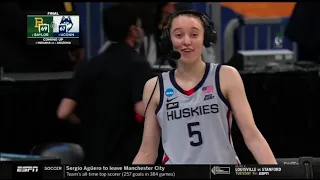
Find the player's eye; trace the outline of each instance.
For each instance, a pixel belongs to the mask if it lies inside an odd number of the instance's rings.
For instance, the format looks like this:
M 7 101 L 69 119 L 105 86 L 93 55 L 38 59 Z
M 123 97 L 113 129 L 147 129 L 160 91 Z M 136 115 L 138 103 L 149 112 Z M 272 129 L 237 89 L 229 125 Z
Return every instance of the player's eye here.
M 177 37 L 180 38 L 182 37 L 182 34 L 180 33 L 178 33 L 174 35 Z
M 197 37 L 198 35 L 198 33 L 192 33 L 191 36 L 193 37 Z

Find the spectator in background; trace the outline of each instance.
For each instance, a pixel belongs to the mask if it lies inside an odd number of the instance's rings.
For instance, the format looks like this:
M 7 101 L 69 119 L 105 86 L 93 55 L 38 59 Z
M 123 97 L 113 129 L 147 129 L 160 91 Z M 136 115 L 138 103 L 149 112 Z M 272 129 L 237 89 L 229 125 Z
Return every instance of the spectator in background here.
M 79 67 L 74 76 L 68 93 L 62 101 L 58 109 L 57 114 L 60 119 L 70 119 L 77 120 L 74 111 L 79 102 L 82 107 L 81 117 L 80 121 L 84 128 L 84 141 L 85 163 L 98 164 L 127 164 L 131 163 L 139 148 L 141 142 L 143 127 L 142 123 L 137 122 L 135 116 L 136 114 L 143 115 L 145 107 L 142 101 L 143 90 L 145 82 L 153 76 L 151 69 L 147 61 L 137 54 L 135 50 L 137 43 L 143 34 L 142 32 L 141 21 L 136 10 L 131 6 L 118 4 L 106 9 L 103 14 L 104 26 L 104 31 L 109 40 L 116 43 L 111 44 L 105 51 Z
M 146 58 L 151 65 L 159 64 L 157 60 L 163 55 L 158 47 L 158 43 L 161 35 L 163 23 L 167 17 L 167 16 L 176 11 L 187 9 L 189 10 L 188 3 L 184 2 L 159 2 L 154 4 L 136 3 L 133 5 L 140 9 L 141 16 L 143 17 L 142 20 L 143 27 L 146 32 L 142 42 L 141 46 L 136 49 L 138 53 Z M 213 47 L 209 48 L 203 48 L 203 59 L 208 62 L 216 62 Z M 112 42 L 109 40 L 100 48 L 99 53 L 103 52 Z M 155 17 L 154 19 L 150 19 L 150 17 Z
M 142 42 L 141 46 L 136 49 L 139 54 L 144 57 L 149 61 L 152 66 L 161 55 L 161 54 L 157 49 L 157 43 L 159 40 L 161 34 L 158 32 L 161 32 L 162 24 L 166 17 L 176 11 L 174 6 L 178 3 L 168 2 L 161 3 L 157 2 L 158 3 L 131 3 L 136 7 L 140 10 L 140 15 L 142 18 L 142 25 L 145 32 L 146 32 Z M 100 48 L 99 53 L 103 52 L 109 45 L 113 43 L 109 40 Z M 188 8 L 183 2 L 178 6 L 182 9 Z
M 67 11 L 75 11 L 74 4 L 70 3 L 56 2 L 18 2 L 8 3 L 8 2 L 2 4 L 0 8 L 0 16 L 8 21 L 7 25 L 2 27 L 1 31 L 2 34 L 10 34 L 12 35 L 1 36 L 0 39 L 1 40 L 0 44 L 2 64 L 5 72 L 45 72 L 66 71 L 73 70 L 73 68 L 76 63 L 84 58 L 83 48 L 82 43 L 78 46 L 41 45 L 37 46 L 28 46 L 26 43 L 26 30 L 27 28 L 25 23 L 16 23 L 19 22 L 25 22 L 27 12 L 43 12 L 52 11 L 56 12 Z
M 126 4 L 132 6 L 134 6 L 137 10 L 138 8 L 139 16 L 141 17 L 142 27 L 144 32 L 144 36 L 140 39 L 140 42 L 136 48 L 136 50 L 141 56 L 146 57 L 147 55 L 146 51 L 145 53 L 144 41 L 148 41 L 148 37 L 152 34 L 153 30 L 153 21 L 154 11 L 156 3 L 152 3 L 136 2 L 132 3 L 126 2 L 120 3 L 122 4 Z M 108 40 L 100 47 L 100 48 L 98 52 L 99 54 L 105 51 L 110 45 L 110 44 L 115 43 Z

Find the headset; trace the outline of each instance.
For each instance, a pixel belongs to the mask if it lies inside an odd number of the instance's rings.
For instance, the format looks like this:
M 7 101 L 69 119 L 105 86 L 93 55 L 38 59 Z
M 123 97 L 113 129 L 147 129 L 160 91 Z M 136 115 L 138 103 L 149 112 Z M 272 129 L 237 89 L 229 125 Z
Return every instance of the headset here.
M 173 49 L 170 36 L 170 32 L 171 24 L 173 19 L 180 15 L 184 15 L 189 14 L 200 18 L 204 25 L 204 46 L 207 48 L 211 46 L 211 44 L 216 44 L 217 40 L 217 34 L 214 27 L 214 23 L 204 14 L 193 10 L 182 10 L 174 13 L 173 13 L 166 18 L 164 25 L 162 28 L 162 33 L 160 39 L 159 46 L 161 51 L 165 54 L 166 54 L 170 53 Z
M 158 45 L 161 51 L 166 55 L 160 60 L 159 69 L 160 71 L 161 65 L 166 58 L 172 67 L 176 68 L 176 60 L 178 60 L 179 59 L 181 55 L 177 51 L 173 51 L 173 48 L 170 36 L 170 32 L 171 24 L 173 19 L 180 15 L 192 15 L 200 18 L 204 25 L 204 41 L 203 43 L 206 48 L 211 47 L 211 44 L 216 44 L 217 40 L 217 34 L 214 27 L 214 23 L 204 14 L 193 10 L 183 10 L 173 13 L 167 17 L 162 28 L 162 33 L 160 37 L 160 41 Z M 158 83 L 159 79 L 157 76 L 157 80 L 152 92 L 145 109 L 144 116 L 145 117 L 146 112 L 154 93 Z

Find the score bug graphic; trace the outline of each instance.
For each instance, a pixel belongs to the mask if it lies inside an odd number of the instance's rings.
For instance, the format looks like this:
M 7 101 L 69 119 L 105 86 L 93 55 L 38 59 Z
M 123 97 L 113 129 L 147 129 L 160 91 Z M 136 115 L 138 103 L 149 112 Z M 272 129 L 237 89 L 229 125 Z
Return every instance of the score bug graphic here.
M 64 23 L 63 25 L 59 25 L 59 33 L 66 33 L 67 31 L 67 27 Z
M 32 17 L 28 17 L 28 36 L 31 37 L 79 37 L 79 16 L 66 15 L 64 16 L 50 16 L 52 17 L 44 16 Z
M 69 37 L 67 38 L 75 37 L 79 37 L 79 16 L 69 16 L 65 15 L 67 16 L 54 16 L 53 19 L 54 26 L 53 29 L 53 33 L 54 37 Z
M 77 45 L 79 44 L 80 28 L 80 17 L 78 14 L 71 12 L 48 12 L 46 13 L 40 13 L 37 16 L 35 12 L 27 16 L 27 42 L 29 45 L 46 44 L 72 44 Z
M 39 33 L 49 33 L 50 31 L 50 29 L 49 24 L 40 24 L 39 27 Z
M 28 26 L 27 31 L 27 36 L 36 38 L 39 37 L 49 37 L 53 35 L 52 17 L 44 16 L 28 16 L 27 22 Z

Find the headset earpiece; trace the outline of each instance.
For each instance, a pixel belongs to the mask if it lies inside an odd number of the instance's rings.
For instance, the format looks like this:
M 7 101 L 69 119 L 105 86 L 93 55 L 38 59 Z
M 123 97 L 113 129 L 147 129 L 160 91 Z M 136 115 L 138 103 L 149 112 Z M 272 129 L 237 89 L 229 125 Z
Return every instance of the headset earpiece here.
M 214 29 L 214 23 L 204 14 L 196 11 L 190 10 L 181 10 L 183 11 L 178 11 L 169 15 L 166 19 L 162 30 L 162 34 L 160 38 L 159 46 L 161 51 L 165 54 L 167 54 L 172 51 L 173 47 L 172 46 L 170 35 L 170 27 L 169 25 L 175 17 L 176 17 L 183 14 L 191 14 L 201 18 L 200 19 L 203 21 L 205 27 L 204 32 L 204 41 L 203 45 L 207 48 L 211 46 L 211 44 L 216 44 L 217 40 L 217 35 L 215 30 Z
M 217 34 L 214 27 L 214 24 L 206 15 L 202 14 L 202 18 L 205 20 L 204 24 L 205 22 L 205 29 L 204 46 L 206 47 L 210 47 L 212 43 L 213 44 L 216 44 L 217 40 Z
M 172 49 L 172 45 L 170 37 L 170 32 L 168 31 L 171 31 L 167 28 L 166 28 L 162 30 L 162 33 L 160 38 L 159 47 L 162 52 L 166 54 L 167 54 L 171 51 L 169 50 Z

